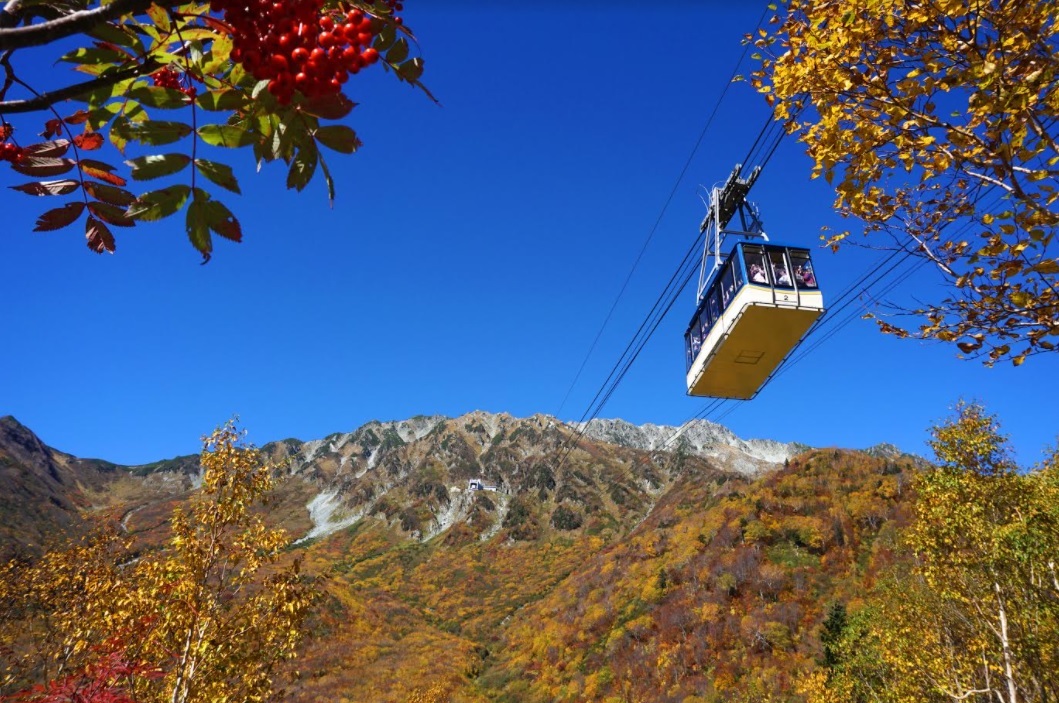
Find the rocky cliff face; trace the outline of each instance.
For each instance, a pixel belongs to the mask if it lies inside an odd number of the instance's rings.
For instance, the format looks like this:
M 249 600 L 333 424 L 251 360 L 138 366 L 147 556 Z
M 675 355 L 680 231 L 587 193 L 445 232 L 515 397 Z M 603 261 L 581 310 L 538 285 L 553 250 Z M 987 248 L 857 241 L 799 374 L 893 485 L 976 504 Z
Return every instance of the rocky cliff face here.
M 514 536 L 535 534 L 556 527 L 602 522 L 619 524 L 636 514 L 645 515 L 657 494 L 673 482 L 685 460 L 706 461 L 720 469 L 753 476 L 775 468 L 802 449 L 797 445 L 761 440 L 744 441 L 720 425 L 703 421 L 692 423 L 678 433 L 678 428 L 655 425 L 636 426 L 620 420 L 595 420 L 585 425 L 568 425 L 544 414 L 523 419 L 478 411 L 454 419 L 425 415 L 400 422 L 371 422 L 352 432 L 337 434 L 302 444 L 290 441 L 268 450 L 286 457 L 291 474 L 311 484 L 317 491 L 305 506 L 313 525 L 301 539 L 320 538 L 370 516 L 384 520 L 418 539 L 429 539 L 457 523 L 475 524 L 478 537 L 485 540 L 508 526 Z M 479 478 L 498 490 L 480 492 L 467 489 L 469 480 Z

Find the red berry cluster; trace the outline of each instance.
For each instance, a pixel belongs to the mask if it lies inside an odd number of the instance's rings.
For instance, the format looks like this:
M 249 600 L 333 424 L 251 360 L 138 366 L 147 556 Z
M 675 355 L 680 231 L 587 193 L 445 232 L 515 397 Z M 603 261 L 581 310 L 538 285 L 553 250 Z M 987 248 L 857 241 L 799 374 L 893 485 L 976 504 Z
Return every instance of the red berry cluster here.
M 0 144 L 0 161 L 8 161 L 15 163 L 21 160 L 25 149 L 9 142 L 5 142 Z
M 354 9 L 346 13 L 321 13 L 323 0 L 211 0 L 212 11 L 223 11 L 225 20 L 233 29 L 231 58 L 239 63 L 258 80 L 269 80 L 268 88 L 281 104 L 289 104 L 296 90 L 309 98 L 339 93 L 348 76 L 377 61 L 379 57 L 378 51 L 371 47 L 377 28 L 372 18 L 359 10 Z
M 403 11 L 403 4 L 402 0 L 384 0 L 389 9 L 395 23 L 401 25 L 403 20 L 395 14 L 402 11 Z
M 24 149 L 13 143 L 7 141 L 13 132 L 13 128 L 8 123 L 0 124 L 0 161 L 9 161 L 16 164 L 23 157 Z
M 180 75 L 167 66 L 152 74 L 153 82 L 155 86 L 167 88 L 180 91 L 193 100 L 196 96 L 197 92 L 194 86 L 190 85 L 182 88 Z

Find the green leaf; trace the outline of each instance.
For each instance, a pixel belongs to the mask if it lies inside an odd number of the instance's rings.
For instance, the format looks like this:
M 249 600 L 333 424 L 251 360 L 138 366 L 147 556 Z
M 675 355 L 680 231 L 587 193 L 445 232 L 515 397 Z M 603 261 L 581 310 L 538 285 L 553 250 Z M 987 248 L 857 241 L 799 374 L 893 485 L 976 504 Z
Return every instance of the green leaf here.
M 119 103 L 111 102 L 90 111 L 86 113 L 86 121 L 92 131 L 102 131 L 102 128 L 112 120 L 121 110 L 123 106 Z
M 212 231 L 231 241 L 241 242 L 242 238 L 241 226 L 238 221 L 225 205 L 218 201 L 210 199 L 204 206 L 207 224 Z
M 200 158 L 195 160 L 195 165 L 199 172 L 212 182 L 219 186 L 237 194 L 241 194 L 241 190 L 235 177 L 232 168 L 226 164 L 215 162 Z
M 206 143 L 212 146 L 218 146 L 232 148 L 244 147 L 254 143 L 255 138 L 246 128 L 232 125 L 208 124 L 198 128 L 198 136 Z
M 385 60 L 389 63 L 395 65 L 399 64 L 405 60 L 408 56 L 409 48 L 406 38 L 400 37 L 385 55 Z
M 269 79 L 263 79 L 257 82 L 256 82 L 251 92 L 251 98 L 256 100 L 265 92 L 270 81 Z
M 208 193 L 196 187 L 193 192 L 193 199 L 188 209 L 186 223 L 189 238 L 195 248 L 204 255 L 204 263 L 210 259 L 212 248 L 211 231 L 231 241 L 239 242 L 242 238 L 241 226 L 225 205 L 218 201 L 212 199 Z
M 391 23 L 385 23 L 377 35 L 373 43 L 373 47 L 382 54 L 393 45 L 397 38 L 396 26 Z
M 134 180 L 148 180 L 176 173 L 182 170 L 191 162 L 191 158 L 186 154 L 173 153 L 162 155 L 149 155 L 125 161 L 132 168 L 131 175 Z
M 246 95 L 240 90 L 226 88 L 219 90 L 211 90 L 199 94 L 196 103 L 201 108 L 211 111 L 234 111 L 243 108 L 248 102 Z M 262 82 L 267 86 L 267 81 Z
M 208 221 L 208 215 L 205 205 L 209 200 L 209 194 L 197 188 L 193 190 L 194 196 L 186 214 L 186 229 L 190 242 L 203 256 L 203 264 L 211 259 L 212 243 Z
M 396 72 L 401 78 L 410 83 L 416 83 L 422 75 L 424 70 L 424 60 L 418 56 L 398 65 Z
M 126 211 L 126 216 L 136 220 L 157 221 L 176 213 L 186 202 L 191 190 L 188 185 L 180 184 L 142 194 Z
M 168 9 L 161 5 L 151 4 L 146 11 L 147 15 L 162 33 L 169 33 L 171 29 L 171 24 Z
M 323 154 L 319 154 L 319 164 L 324 177 L 326 186 L 328 193 L 329 205 L 333 207 L 335 199 L 335 192 L 334 181 L 324 158 Z
M 141 85 L 127 92 L 128 97 L 144 105 L 161 109 L 176 109 L 188 105 L 188 97 L 176 89 Z
M 345 125 L 329 125 L 317 129 L 314 135 L 317 140 L 325 146 L 340 153 L 352 154 L 362 145 L 353 129 Z
M 65 179 L 61 180 L 32 182 L 17 186 L 11 186 L 9 188 L 32 195 L 40 196 L 55 195 L 63 195 L 71 193 L 78 189 L 80 185 L 78 181 L 70 179 Z
M 87 35 L 100 40 L 131 48 L 137 54 L 144 54 L 144 45 L 136 33 L 124 25 L 116 25 L 108 23 L 98 23 L 86 31 Z
M 128 61 L 128 56 L 121 52 L 103 48 L 92 48 L 82 47 L 61 56 L 59 60 L 74 64 L 102 66 L 120 65 Z
M 115 252 L 115 241 L 113 236 L 109 229 L 101 222 L 92 217 L 89 217 L 86 224 L 86 244 L 93 251 L 97 253 L 102 253 L 105 251 L 111 253 Z
M 36 225 L 33 231 L 53 231 L 68 226 L 78 219 L 84 210 L 85 206 L 85 202 L 71 202 L 61 207 L 50 210 L 42 214 L 37 220 Z
M 191 126 L 182 122 L 172 121 L 159 121 L 152 120 L 136 123 L 125 122 L 121 127 L 121 135 L 127 141 L 136 141 L 146 145 L 157 146 L 175 142 L 193 133 Z M 117 121 L 112 129 L 118 129 Z
M 288 189 L 293 188 L 300 192 L 310 181 L 318 164 L 318 151 L 314 144 L 310 146 L 303 146 L 298 152 L 291 164 L 286 183 Z

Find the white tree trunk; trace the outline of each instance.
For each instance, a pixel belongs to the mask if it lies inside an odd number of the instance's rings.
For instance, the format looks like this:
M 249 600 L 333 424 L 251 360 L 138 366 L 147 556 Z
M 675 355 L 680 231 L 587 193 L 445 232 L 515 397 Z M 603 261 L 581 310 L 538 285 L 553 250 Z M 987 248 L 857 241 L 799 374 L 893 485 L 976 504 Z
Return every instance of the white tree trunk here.
M 1007 683 L 1008 693 L 1008 703 L 1017 703 L 1017 689 L 1013 672 L 1011 648 L 1007 628 L 1007 621 L 1006 612 L 1001 594 L 1001 589 L 999 583 L 994 582 L 994 588 L 996 593 L 997 599 L 1000 628 L 1001 643 L 1004 662 L 1005 678 Z

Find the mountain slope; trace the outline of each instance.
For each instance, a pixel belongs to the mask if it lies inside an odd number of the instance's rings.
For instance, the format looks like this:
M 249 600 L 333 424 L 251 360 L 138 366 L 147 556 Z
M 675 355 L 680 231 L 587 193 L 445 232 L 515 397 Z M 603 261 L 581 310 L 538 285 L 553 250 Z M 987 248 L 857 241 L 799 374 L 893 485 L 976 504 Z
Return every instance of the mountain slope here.
M 416 688 L 440 687 L 452 701 L 651 700 L 795 700 L 791 673 L 811 665 L 818 653 L 816 631 L 830 603 L 849 600 L 889 557 L 893 528 L 904 519 L 905 484 L 916 460 L 889 452 L 811 451 L 795 456 L 802 447 L 760 440 L 743 441 L 712 422 L 693 424 L 674 442 L 675 429 L 601 420 L 577 428 L 543 415 L 523 419 L 477 412 L 457 418 L 419 417 L 397 422 L 375 422 L 314 441 L 284 440 L 261 448 L 278 465 L 281 481 L 268 506 L 269 517 L 298 539 L 286 558 L 302 558 L 307 571 L 325 576 L 326 596 L 298 665 L 302 675 L 290 688 L 291 700 L 406 700 Z M 196 490 L 198 458 L 184 457 L 133 468 L 77 459 L 49 448 L 10 417 L 0 421 L 0 477 L 19 499 L 2 504 L 2 535 L 31 555 L 49 531 L 83 529 L 89 517 L 108 516 L 145 543 L 158 543 L 166 533 L 168 514 Z M 472 478 L 496 490 L 470 490 Z
M 92 506 L 87 494 L 106 484 L 118 469 L 113 464 L 95 460 L 80 460 L 47 447 L 35 434 L 11 416 L 0 417 L 0 548 L 0 559 L 8 559 L 18 554 L 35 555 L 63 534 L 76 533 L 85 528 L 84 513 Z

